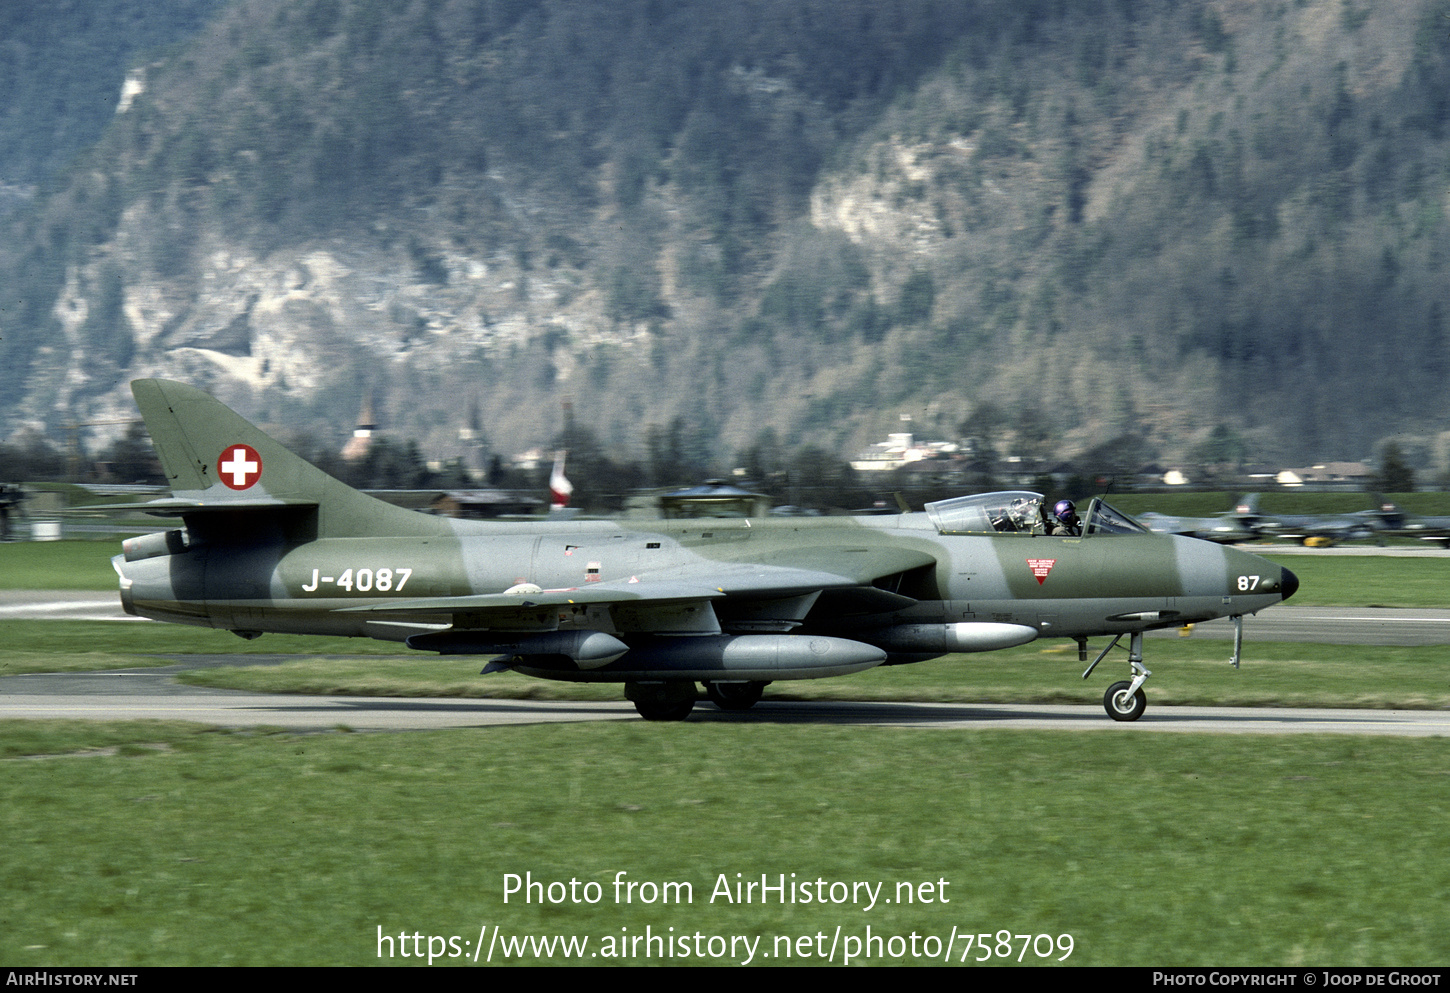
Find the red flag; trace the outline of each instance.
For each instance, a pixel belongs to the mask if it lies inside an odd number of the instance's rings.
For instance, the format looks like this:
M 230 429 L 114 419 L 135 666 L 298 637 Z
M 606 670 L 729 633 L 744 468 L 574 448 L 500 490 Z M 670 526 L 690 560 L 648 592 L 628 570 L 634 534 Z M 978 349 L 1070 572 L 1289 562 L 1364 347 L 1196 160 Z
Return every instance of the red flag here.
M 558 510 L 567 507 L 573 488 L 571 484 L 564 475 L 564 465 L 566 452 L 558 450 L 549 484 L 552 503 L 552 509 Z

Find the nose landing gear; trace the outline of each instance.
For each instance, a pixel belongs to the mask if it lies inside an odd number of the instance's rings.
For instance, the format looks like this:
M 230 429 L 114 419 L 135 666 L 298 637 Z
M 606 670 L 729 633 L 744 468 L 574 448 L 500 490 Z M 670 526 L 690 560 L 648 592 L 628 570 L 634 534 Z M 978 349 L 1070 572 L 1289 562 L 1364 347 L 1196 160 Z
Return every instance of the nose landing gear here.
M 1129 722 L 1137 720 L 1146 709 L 1146 695 L 1142 689 L 1143 684 L 1151 674 L 1142 663 L 1143 632 L 1139 631 L 1130 634 L 1129 661 L 1133 679 L 1117 682 L 1108 687 L 1103 699 L 1104 708 L 1109 717 L 1116 721 Z M 1123 635 L 1119 634 L 1102 651 L 1082 675 L 1084 679 L 1088 678 L 1096 667 L 1119 642 Z
M 1141 670 L 1141 676 L 1135 675 L 1135 681 L 1122 681 L 1112 684 L 1105 693 L 1103 700 L 1105 711 L 1115 721 L 1128 722 L 1137 720 L 1146 709 L 1146 695 L 1140 687 L 1140 680 L 1151 674 L 1146 669 L 1142 669 L 1141 665 L 1134 664 L 1135 671 Z

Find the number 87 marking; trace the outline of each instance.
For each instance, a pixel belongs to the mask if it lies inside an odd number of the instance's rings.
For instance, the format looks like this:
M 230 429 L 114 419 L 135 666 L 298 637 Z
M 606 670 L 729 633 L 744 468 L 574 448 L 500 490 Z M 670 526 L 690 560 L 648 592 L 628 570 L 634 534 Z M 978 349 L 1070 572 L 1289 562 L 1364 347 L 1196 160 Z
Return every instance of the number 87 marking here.
M 1241 575 L 1237 577 L 1237 589 L 1241 592 L 1250 592 L 1255 590 L 1259 584 L 1261 576 L 1256 575 Z

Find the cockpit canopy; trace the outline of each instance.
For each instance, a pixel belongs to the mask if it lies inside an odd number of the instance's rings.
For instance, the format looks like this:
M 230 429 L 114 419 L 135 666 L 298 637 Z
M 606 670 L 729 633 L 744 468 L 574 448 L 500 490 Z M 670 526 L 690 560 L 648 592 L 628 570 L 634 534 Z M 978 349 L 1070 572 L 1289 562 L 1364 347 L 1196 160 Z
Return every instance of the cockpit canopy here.
M 1031 533 L 1035 527 L 1040 534 L 1044 525 L 1042 494 L 1026 491 L 1003 491 L 952 498 L 927 504 L 924 509 L 939 532 L 943 534 L 964 533 Z
M 1046 534 L 1047 515 L 1042 494 L 1029 491 L 1000 491 L 953 498 L 927 504 L 924 509 L 938 532 L 944 534 Z M 1080 517 L 1083 535 L 1149 533 L 1148 529 L 1128 515 L 1114 508 L 1099 498 L 1094 498 Z

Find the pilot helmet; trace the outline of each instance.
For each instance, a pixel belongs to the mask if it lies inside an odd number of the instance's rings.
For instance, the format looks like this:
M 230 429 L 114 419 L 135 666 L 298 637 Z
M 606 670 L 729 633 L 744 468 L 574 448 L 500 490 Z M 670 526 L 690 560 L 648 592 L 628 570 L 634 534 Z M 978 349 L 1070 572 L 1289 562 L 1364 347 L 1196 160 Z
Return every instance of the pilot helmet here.
M 1071 500 L 1060 500 L 1054 505 L 1053 512 L 1055 517 L 1061 522 L 1065 524 L 1071 523 L 1076 520 L 1075 505 Z

